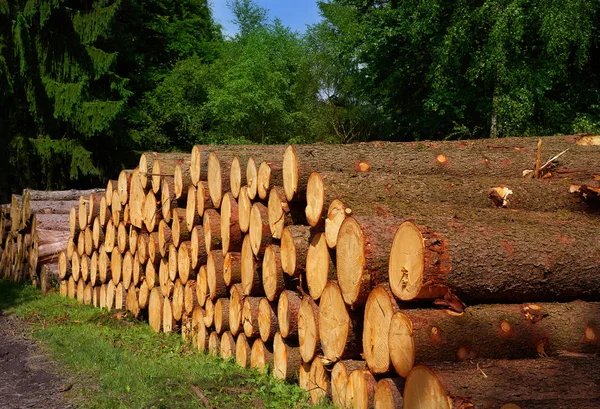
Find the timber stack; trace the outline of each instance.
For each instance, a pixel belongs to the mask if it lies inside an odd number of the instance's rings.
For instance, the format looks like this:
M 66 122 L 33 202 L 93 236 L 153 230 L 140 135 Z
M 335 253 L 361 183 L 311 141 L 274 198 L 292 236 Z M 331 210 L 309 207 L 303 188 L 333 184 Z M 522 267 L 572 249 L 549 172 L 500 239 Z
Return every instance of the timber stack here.
M 0 205 L 0 278 L 18 282 L 27 280 L 32 282 L 34 286 L 41 287 L 44 293 L 58 280 L 58 255 L 66 249 L 70 234 L 68 226 L 69 222 L 69 212 L 79 204 L 80 197 L 91 195 L 104 195 L 104 189 L 54 191 L 52 192 L 24 189 L 21 195 L 12 195 L 10 204 Z
M 534 137 L 475 141 L 273 146 L 195 146 L 191 153 L 143 153 L 136 169 L 123 170 L 100 197 L 85 197 L 71 215 L 69 244 L 59 258 L 60 292 L 101 308 L 128 309 L 135 317 L 144 317 L 155 331 L 177 332 L 199 349 L 299 384 L 309 392 L 313 403 L 329 397 L 337 407 L 360 408 L 491 408 L 596 407 L 600 394 L 594 383 L 600 376 L 600 235 L 597 207 L 591 196 L 579 197 L 571 185 L 596 186 L 600 168 L 600 147 L 581 144 L 581 137 L 544 137 L 542 147 Z

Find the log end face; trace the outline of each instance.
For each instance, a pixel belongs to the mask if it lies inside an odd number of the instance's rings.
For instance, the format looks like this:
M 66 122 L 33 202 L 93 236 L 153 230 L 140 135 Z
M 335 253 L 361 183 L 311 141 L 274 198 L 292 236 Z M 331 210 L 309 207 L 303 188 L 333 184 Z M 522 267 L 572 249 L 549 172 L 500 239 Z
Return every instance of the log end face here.
M 330 266 L 330 256 L 324 233 L 317 233 L 312 239 L 307 252 L 306 261 L 306 280 L 310 295 L 314 300 L 318 300 L 323 292 L 328 281 L 329 270 Z
M 337 244 L 337 239 L 340 227 L 347 215 L 347 209 L 344 203 L 338 199 L 334 199 L 328 209 L 327 217 L 325 220 L 325 235 L 327 240 L 327 244 L 329 248 L 335 248 Z
M 410 318 L 402 312 L 396 312 L 391 318 L 388 336 L 389 352 L 390 359 L 395 371 L 402 377 L 406 377 L 414 366 L 415 358 L 415 345 L 413 335 L 413 327 Z
M 342 357 L 347 343 L 350 326 L 350 317 L 339 287 L 336 282 L 329 282 L 325 288 L 321 297 L 318 320 L 318 324 L 322 350 L 324 358 L 332 362 L 336 362 Z
M 233 157 L 230 168 L 230 189 L 233 196 L 236 200 L 239 196 L 240 191 L 242 182 L 242 174 L 240 162 L 237 155 Z
M 294 198 L 298 189 L 298 158 L 296 150 L 293 146 L 289 145 L 286 149 L 284 153 L 283 162 L 283 182 L 285 194 L 288 201 L 292 201 Z
M 220 224 L 222 244 L 222 249 L 224 255 L 229 251 L 230 239 L 230 230 L 231 208 L 231 201 L 229 194 L 225 194 L 222 199 L 221 205 L 220 220 Z
M 290 230 L 285 227 L 282 232 L 281 241 L 281 248 L 280 252 L 281 264 L 282 270 L 287 274 L 291 276 L 295 275 L 296 267 L 296 248 L 293 236 Z
M 325 195 L 325 189 L 322 177 L 318 172 L 313 172 L 309 177 L 307 184 L 306 197 L 307 204 L 305 209 L 305 213 L 307 221 L 312 227 L 316 226 L 320 223 L 324 205 Z
M 202 164 L 201 163 L 201 147 L 196 145 L 192 148 L 190 162 L 190 174 L 192 183 L 195 187 L 199 184 Z
M 437 377 L 430 369 L 423 365 L 419 365 L 414 367 L 408 375 L 406 381 L 403 394 L 404 402 L 403 408 L 408 409 L 452 409 L 452 401 L 447 395 Z
M 336 250 L 336 262 L 338 282 L 345 302 L 349 305 L 354 305 L 359 299 L 360 294 L 364 293 L 365 287 L 370 287 L 370 276 L 365 271 L 364 237 L 359 224 L 354 218 L 350 217 L 345 219 L 340 228 Z
M 250 157 L 247 163 L 246 172 L 247 194 L 250 200 L 254 200 L 256 198 L 258 190 L 258 168 L 255 161 L 253 157 Z
M 218 209 L 221 203 L 222 193 L 222 174 L 221 165 L 219 160 L 215 152 L 210 152 L 208 159 L 208 180 L 209 194 L 211 198 L 213 205 Z
M 418 227 L 411 222 L 408 221 L 401 224 L 394 236 L 389 262 L 389 276 L 390 286 L 395 296 L 404 301 L 408 301 L 414 299 L 419 293 L 423 285 L 424 267 L 424 252 L 425 250 L 423 237 Z

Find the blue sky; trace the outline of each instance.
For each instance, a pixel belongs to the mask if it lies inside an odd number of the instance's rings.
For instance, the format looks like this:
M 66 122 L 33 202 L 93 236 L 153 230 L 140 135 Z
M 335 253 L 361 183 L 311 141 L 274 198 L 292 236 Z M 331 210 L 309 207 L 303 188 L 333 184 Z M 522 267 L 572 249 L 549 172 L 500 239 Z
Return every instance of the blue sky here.
M 304 33 L 307 25 L 315 23 L 319 20 L 319 13 L 317 5 L 317 0 L 254 0 L 258 5 L 268 10 L 270 19 L 277 17 L 287 26 L 293 30 Z M 210 0 L 214 19 L 223 26 L 225 35 L 234 35 L 237 31 L 237 27 L 230 22 L 233 18 L 226 4 L 226 0 Z

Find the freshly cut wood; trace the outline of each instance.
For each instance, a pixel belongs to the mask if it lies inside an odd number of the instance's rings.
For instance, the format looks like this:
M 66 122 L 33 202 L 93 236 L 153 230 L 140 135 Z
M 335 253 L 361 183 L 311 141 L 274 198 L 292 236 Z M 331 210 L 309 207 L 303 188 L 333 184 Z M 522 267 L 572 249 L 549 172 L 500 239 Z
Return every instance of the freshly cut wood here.
M 73 277 L 72 275 L 68 280 L 67 285 L 67 296 L 72 299 L 76 299 L 76 295 L 77 287 L 76 282 Z M 100 307 L 103 308 L 103 306 Z
M 101 225 L 99 218 L 95 218 L 93 222 L 92 235 L 92 243 L 94 248 L 97 249 L 99 248 L 100 244 L 104 242 L 105 238 L 104 231 Z
M 362 340 L 364 356 L 370 371 L 374 374 L 384 374 L 389 372 L 391 366 L 390 349 L 388 342 L 391 325 L 392 317 L 399 309 L 398 305 L 390 291 L 380 284 L 372 290 L 367 300 L 364 314 Z M 320 312 L 323 313 L 323 303 Z
M 236 154 L 231 160 L 230 171 L 230 190 L 234 198 L 238 199 L 240 190 L 243 183 L 242 167 L 239 158 Z
M 414 222 L 404 222 L 395 234 L 389 259 L 389 280 L 391 289 L 397 297 L 403 300 L 437 298 L 444 295 L 449 288 L 464 302 L 488 302 L 498 300 L 505 302 L 525 302 L 532 299 L 543 301 L 568 301 L 574 299 L 596 300 L 600 289 L 600 283 L 595 278 L 600 270 L 597 260 L 600 244 L 589 238 L 600 235 L 600 227 L 590 223 L 588 218 L 572 213 L 566 215 L 530 212 L 504 212 L 498 209 L 491 210 L 463 208 L 455 213 L 450 213 L 416 217 L 410 217 Z
M 159 263 L 163 256 L 160 245 L 161 240 L 159 233 L 154 232 L 148 234 L 148 262 L 155 264 Z
M 183 315 L 184 305 L 184 295 L 185 297 L 184 290 L 185 288 L 180 279 L 176 279 L 174 283 L 172 298 L 171 302 L 172 314 L 174 321 L 181 321 Z
M 234 251 L 238 252 L 241 250 L 243 235 L 240 228 L 239 221 L 239 214 L 237 202 L 230 191 L 223 195 L 220 212 L 220 220 L 223 255 L 230 251 Z
M 182 317 L 181 324 L 181 336 L 184 343 L 189 344 L 193 344 L 193 339 L 196 335 L 194 333 L 192 326 L 192 318 L 190 314 L 184 313 Z
M 196 280 L 189 280 L 185 283 L 184 298 L 184 302 L 185 312 L 189 314 L 193 314 L 195 307 L 199 305 L 197 297 L 196 286 Z
M 135 253 L 136 257 L 141 264 L 145 264 L 148 260 L 149 256 L 148 245 L 150 238 L 148 233 L 140 233 L 137 237 L 137 242 L 136 247 L 137 251 Z
M 120 223 L 118 226 L 117 231 L 117 246 L 120 253 L 123 254 L 128 250 L 129 246 L 129 239 L 127 229 L 124 223 Z M 87 240 L 87 236 L 86 234 L 86 238 Z
M 186 241 L 181 243 L 178 250 L 177 263 L 178 273 L 181 280 L 184 285 L 188 282 L 189 279 L 194 279 L 196 276 L 196 272 L 192 268 L 192 258 L 191 241 Z
M 207 276 L 210 300 L 213 300 L 228 296 L 228 290 L 223 278 L 223 268 L 224 258 L 222 253 L 219 249 L 209 252 L 207 264 Z
M 85 295 L 85 286 L 84 281 L 85 280 L 81 279 L 77 282 L 77 291 L 76 293 L 78 302 L 82 304 L 84 303 Z
M 257 175 L 257 192 L 260 199 L 266 200 L 271 187 L 276 186 L 283 186 L 281 157 L 276 161 L 264 161 L 260 163 Z
M 318 318 L 319 316 L 319 308 L 311 297 L 306 296 L 302 298 L 298 314 L 298 336 L 300 353 L 304 362 L 310 362 L 320 350 L 320 339 Z
M 366 365 L 364 361 L 354 360 L 343 360 L 337 362 L 333 367 L 331 373 L 331 396 L 332 402 L 335 407 L 342 408 L 349 407 L 346 403 L 346 391 L 350 374 L 355 370 L 361 370 L 366 369 Z
M 119 198 L 118 193 L 118 180 L 109 180 L 106 187 L 105 194 L 107 206 L 112 206 L 112 198 L 116 190 L 117 194 L 115 196 L 116 200 L 120 199 Z
M 290 208 L 282 188 L 278 187 L 274 187 L 270 190 L 268 202 L 268 220 L 271 234 L 273 238 L 280 239 L 286 224 L 292 224 L 294 221 L 286 223 L 286 215 L 290 213 Z
M 540 357 L 535 359 L 521 360 L 481 360 L 457 363 L 437 363 L 430 366 L 428 370 L 420 369 L 416 379 L 414 374 L 408 376 L 404 390 L 405 406 L 408 400 L 407 391 L 412 395 L 415 387 L 423 386 L 423 381 L 438 382 L 449 396 L 468 396 L 469 400 L 453 398 L 454 405 L 462 401 L 484 409 L 495 409 L 509 403 L 524 408 L 540 409 L 558 407 L 571 409 L 582 408 L 590 409 L 595 408 L 600 397 L 599 391 L 592 386 L 599 375 L 599 358 L 595 356 L 567 356 L 555 358 Z M 424 366 L 417 366 L 413 371 Z
M 77 214 L 78 216 L 77 208 L 76 206 L 72 206 L 70 211 L 69 214 L 69 230 L 71 234 L 71 236 L 76 237 L 79 233 L 80 231 Z M 13 206 L 10 207 L 13 208 Z M 12 225 L 11 228 L 12 230 Z
M 117 239 L 117 228 L 112 220 L 109 220 L 106 227 L 104 245 L 105 250 L 107 253 L 111 253 L 115 246 Z
M 63 251 L 59 253 L 58 262 L 58 271 L 60 280 L 64 280 L 68 278 L 70 276 L 71 272 L 71 265 L 70 260 L 69 260 L 65 251 Z
M 264 293 L 264 288 L 263 290 L 261 275 L 258 269 L 258 263 L 252 251 L 249 234 L 244 237 L 241 254 L 241 287 L 244 295 L 260 295 Z
M 392 246 L 392 240 L 402 220 L 389 217 L 361 217 L 355 216 L 346 218 L 340 227 L 336 249 L 336 262 L 338 282 L 345 302 L 352 308 L 364 305 L 371 289 L 376 284 L 388 282 L 387 266 Z
M 105 200 L 101 199 L 100 208 L 98 219 L 100 223 L 101 227 L 105 228 L 109 220 L 113 220 L 112 219 L 111 207 L 107 204 L 106 195 L 104 199 Z M 144 198 L 145 200 L 145 195 Z M 143 201 L 142 204 L 143 206 Z
M 249 338 L 256 338 L 260 336 L 259 325 L 259 305 L 262 298 L 258 297 L 246 297 L 243 302 L 242 313 L 242 324 L 244 331 L 245 335 Z
M 317 233 L 312 238 L 306 254 L 306 270 L 305 275 L 309 293 L 314 300 L 318 300 L 321 296 L 328 282 L 336 279 L 336 271 L 329 250 L 324 233 Z
M 198 214 L 196 206 L 196 196 L 197 198 L 196 188 L 193 186 L 189 186 L 186 201 L 186 224 L 189 231 L 192 231 L 193 227 L 201 224 L 201 216 Z
M 191 239 L 191 232 L 187 229 L 187 225 L 185 221 L 185 209 L 176 208 L 178 209 L 173 209 L 172 216 L 172 223 L 171 227 L 173 244 L 178 248 L 181 242 L 192 240 Z
M 199 226 L 195 226 L 191 232 L 191 268 L 195 270 L 201 265 L 205 264 L 207 261 L 207 254 L 206 247 L 204 241 L 204 233 L 203 228 Z
M 240 228 L 243 233 L 247 233 L 249 231 L 251 210 L 252 208 L 252 202 L 248 195 L 248 186 L 243 186 L 240 191 L 240 195 L 238 197 L 238 204 L 239 222 Z
M 138 174 L 132 178 L 130 186 L 129 199 L 128 203 L 130 207 L 130 220 L 132 225 L 139 229 L 143 228 L 143 208 L 146 196 L 149 189 L 142 186 L 141 177 L 138 170 Z
M 311 363 L 309 362 L 303 362 L 300 366 L 298 377 L 298 383 L 300 387 L 308 392 L 309 390 L 310 392 L 310 375 Z
M 155 160 L 172 161 L 176 162 L 181 159 L 184 154 L 178 153 L 166 153 L 146 152 L 141 154 L 138 166 L 139 174 L 139 179 L 143 188 L 146 189 L 150 189 L 152 180 L 151 178 L 153 169 L 154 162 Z
M 92 296 L 93 298 L 92 291 L 92 285 L 89 283 L 85 286 L 84 291 L 83 303 L 87 305 L 92 305 Z M 48 265 L 44 265 L 43 268 L 47 266 Z
M 288 290 L 284 290 L 280 295 L 278 302 L 277 316 L 278 318 L 279 330 L 283 338 L 297 338 L 298 334 L 298 316 L 300 308 L 301 299 L 298 293 Z
M 116 287 L 115 294 L 115 309 L 119 310 L 123 310 L 126 309 L 127 305 L 127 291 L 124 287 L 123 283 L 119 283 Z M 91 290 L 90 292 L 90 297 L 91 295 Z
M 42 190 L 24 189 L 23 194 L 28 196 L 31 202 L 42 201 L 76 201 L 82 196 L 89 196 L 91 194 L 102 194 L 105 190 L 101 188 L 93 188 L 95 189 L 81 190 L 77 190 L 73 189 L 69 190 L 48 191 Z
M 141 279 L 142 279 L 144 271 L 145 266 L 141 264 L 137 258 L 137 257 L 133 256 L 133 260 L 132 261 L 133 265 L 132 278 L 131 284 L 132 284 L 137 287 L 139 287 Z
M 208 347 L 209 335 L 209 331 L 204 324 L 204 317 L 202 312 L 202 319 L 198 321 L 197 344 L 197 349 L 201 352 L 206 352 Z
M 156 265 L 150 262 L 148 262 L 145 267 L 144 276 L 146 284 L 149 288 L 150 289 L 154 288 L 159 281 L 158 275 L 158 271 L 157 271 L 160 267 L 160 263 Z
M 99 250 L 98 269 L 98 274 L 100 283 L 105 283 L 111 279 L 112 273 L 110 269 L 110 259 L 109 255 L 101 245 Z M 74 258 L 76 253 L 73 254 Z
M 367 370 L 353 370 L 348 379 L 348 383 L 346 389 L 346 395 L 345 399 L 346 403 L 346 407 L 357 409 L 366 409 L 373 408 L 374 404 L 374 398 L 377 382 L 373 376 L 373 374 Z
M 217 333 L 213 331 L 209 334 L 208 341 L 208 353 L 214 356 L 219 356 L 220 352 L 220 339 Z
M 397 378 L 383 378 L 376 383 L 375 394 L 373 400 L 373 405 L 374 409 L 400 408 L 403 404 L 403 401 L 401 392 L 404 387 L 404 380 Z
M 122 170 L 119 175 L 117 187 L 118 191 L 118 197 L 121 204 L 124 205 L 128 202 L 130 189 L 131 181 L 135 173 L 135 177 L 138 177 L 138 170 Z
M 230 290 L 229 317 L 229 323 L 232 334 L 237 335 L 240 330 L 241 326 L 243 330 L 242 323 L 242 313 L 244 301 L 244 296 L 240 284 L 234 284 Z
M 100 193 L 91 193 L 87 202 L 86 201 L 87 219 L 87 225 L 91 225 L 94 219 L 99 216 L 101 205 L 101 201 L 104 196 L 105 198 L 104 192 Z
M 236 343 L 236 364 L 243 368 L 248 368 L 250 365 L 251 347 L 244 333 L 242 332 L 237 336 Z
M 163 301 L 162 332 L 167 333 L 177 332 L 177 324 L 174 318 L 173 314 L 172 303 L 169 297 L 164 297 Z
M 106 286 L 106 300 L 105 307 L 110 310 L 114 309 L 115 304 L 116 286 L 113 281 L 109 281 Z
M 252 205 L 250 217 L 250 223 L 248 237 L 249 235 L 252 251 L 257 256 L 262 256 L 266 247 L 267 246 L 272 243 L 272 237 L 270 232 L 268 216 L 268 209 L 264 204 L 257 202 Z
M 111 254 L 110 264 L 111 274 L 111 278 L 112 282 L 116 285 L 121 281 L 122 273 L 122 261 L 123 261 L 121 253 L 119 252 L 117 248 L 114 248 Z
M 137 304 L 140 310 L 145 309 L 148 307 L 150 293 L 151 289 L 148 285 L 146 280 L 144 280 L 141 284 L 137 293 Z M 129 302 L 128 305 L 129 307 Z
M 184 199 L 188 192 L 188 187 L 193 186 L 191 179 L 190 168 L 190 160 L 185 161 L 180 163 L 175 164 L 174 177 L 174 183 L 175 199 Z
M 168 263 L 169 280 L 173 283 L 178 276 L 178 251 L 173 243 L 169 243 L 168 248 L 168 258 L 167 256 Z
M 284 278 L 284 273 L 281 266 L 280 253 L 280 249 L 278 245 L 273 244 L 268 246 L 265 251 L 262 266 L 262 282 L 265 294 L 269 301 L 275 301 L 279 298 L 279 294 L 286 288 L 286 281 Z
M 160 196 L 161 208 L 161 213 L 163 220 L 170 224 L 173 213 L 173 211 L 179 207 L 179 203 L 175 197 L 175 193 L 174 180 L 172 177 L 162 177 L 161 180 Z
M 211 299 L 207 299 L 204 305 L 204 323 L 207 328 L 209 328 L 213 327 L 214 323 L 214 304 L 212 300 Z
M 113 200 L 111 206 L 111 211 L 112 219 L 114 224 L 117 225 L 122 221 L 123 221 L 124 212 L 123 211 L 123 206 L 120 201 L 121 200 Z M 118 190 L 113 192 L 113 197 L 117 199 L 119 198 L 119 194 Z
M 361 339 L 362 332 L 361 317 L 353 311 L 349 311 L 344 302 L 341 291 L 337 283 L 333 281 L 328 283 L 321 297 L 318 312 L 318 330 L 323 356 L 327 362 L 335 362 L 342 359 L 355 358 L 359 357 L 363 351 Z
M 204 241 L 207 253 L 207 254 L 214 250 L 218 250 L 221 248 L 222 242 L 220 220 L 220 214 L 214 209 L 207 209 L 204 213 L 203 219 Z
M 173 280 L 170 279 L 169 274 L 169 264 L 167 260 L 163 259 L 160 261 L 158 273 L 160 290 L 164 297 L 170 297 L 172 293 L 173 287 Z
M 230 173 L 229 171 L 230 163 L 225 160 L 222 163 L 220 159 L 221 154 L 213 151 L 209 153 L 208 160 L 208 172 L 207 177 L 210 196 L 214 206 L 216 209 L 220 208 L 223 193 L 229 190 L 230 183 L 229 181 Z
M 285 381 L 295 381 L 298 379 L 298 375 L 302 361 L 298 348 L 293 346 L 289 346 L 287 342 L 278 331 L 274 336 L 273 345 L 273 368 L 272 375 L 276 378 Z
M 265 342 L 272 341 L 275 334 L 279 329 L 278 325 L 278 321 L 277 317 L 275 313 L 274 306 L 265 298 L 261 298 L 259 302 L 258 313 L 258 323 L 260 338 Z
M 179 153 L 179 157 L 174 154 L 170 157 L 161 158 L 157 158 L 153 161 L 152 170 L 152 190 L 156 193 L 160 192 L 161 182 L 161 178 L 166 177 L 173 178 L 175 173 L 175 168 L 178 164 L 183 163 L 190 161 L 190 154 L 183 153 Z
M 408 409 L 435 408 L 451 409 L 454 405 L 452 400 L 446 393 L 444 388 L 434 373 L 428 367 L 421 365 L 413 367 L 406 380 L 403 396 L 404 400 L 403 407 Z
M 329 206 L 325 220 L 325 234 L 328 246 L 332 249 L 336 247 L 339 230 L 346 217 L 352 213 L 352 210 L 348 207 L 340 199 L 334 199 Z
M 266 373 L 267 369 L 267 366 L 272 367 L 273 365 L 273 350 L 272 345 L 265 344 L 260 338 L 256 338 L 252 345 L 250 361 L 250 367 L 258 370 L 259 372 Z
M 143 209 L 143 218 L 144 224 L 148 232 L 154 232 L 155 230 L 162 219 L 162 215 L 160 211 L 158 206 L 160 202 L 156 197 L 154 191 L 149 191 L 144 202 Z
M 388 343 L 391 362 L 396 372 L 404 378 L 406 377 L 414 365 L 415 359 L 415 344 L 413 334 L 413 325 L 411 319 L 400 311 L 395 313 L 392 317 L 388 334 Z
M 310 242 L 311 232 L 309 226 L 286 226 L 283 230 L 281 240 L 281 250 L 280 254 L 281 258 L 281 263 L 283 271 L 290 276 L 301 276 L 306 270 L 306 258 Z
M 81 256 L 80 261 L 80 277 L 84 282 L 88 282 L 89 281 L 90 269 L 90 261 L 89 257 L 85 254 Z
M 468 307 L 461 316 L 446 310 L 420 309 L 402 311 L 412 320 L 414 342 L 416 346 L 416 358 L 418 362 L 430 362 L 444 360 L 457 360 L 487 358 L 505 359 L 532 358 L 541 355 L 555 356 L 563 352 L 593 354 L 600 352 L 600 329 L 598 319 L 600 315 L 600 303 L 591 303 L 580 301 L 567 303 L 544 303 L 479 305 Z M 473 338 L 473 334 L 482 334 L 478 337 Z
M 232 285 L 237 283 L 241 283 L 242 277 L 242 273 L 241 253 L 232 252 L 228 252 L 224 257 L 223 266 L 223 279 L 225 283 L 228 287 Z
M 198 345 L 198 332 L 201 325 L 203 326 L 203 312 L 202 308 L 198 305 L 196 305 L 193 310 L 191 315 L 192 319 L 192 332 L 191 339 L 192 343 L 196 348 Z
M 222 359 L 226 360 L 234 356 L 236 352 L 235 347 L 235 341 L 233 336 L 230 331 L 226 331 L 221 335 L 220 346 L 220 355 Z
M 326 399 L 330 394 L 331 386 L 330 375 L 319 358 L 312 360 L 309 377 L 309 393 L 311 398 L 311 402 L 315 405 Z
M 229 298 L 220 298 L 215 301 L 214 308 L 214 323 L 215 329 L 218 334 L 221 334 L 225 331 L 229 331 Z
M 196 288 L 196 293 L 199 305 L 203 307 L 205 304 L 208 297 L 209 290 L 208 287 L 208 281 L 207 274 L 206 265 L 202 265 L 199 269 L 197 277 Z
M 214 208 L 212 201 L 208 192 L 208 182 L 203 181 L 198 184 L 196 188 L 196 211 L 198 215 L 202 218 L 206 209 Z
M 76 253 L 74 253 L 72 258 L 71 261 L 71 268 L 72 276 L 75 281 L 79 281 L 81 271 L 80 266 L 80 256 Z

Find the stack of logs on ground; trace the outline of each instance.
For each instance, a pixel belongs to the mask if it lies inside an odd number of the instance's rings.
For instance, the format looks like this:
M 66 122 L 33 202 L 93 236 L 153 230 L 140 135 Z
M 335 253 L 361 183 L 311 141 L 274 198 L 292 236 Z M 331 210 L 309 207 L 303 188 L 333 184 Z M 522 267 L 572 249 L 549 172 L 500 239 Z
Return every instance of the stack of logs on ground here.
M 79 198 L 83 195 L 95 194 L 99 195 L 104 193 L 104 189 L 100 189 L 83 191 L 79 190 L 57 191 L 50 192 L 25 189 L 21 196 L 13 194 L 11 203 L 0 206 L 0 277 L 16 282 L 31 281 L 36 287 L 40 286 L 45 293 L 51 286 L 52 282 L 58 277 L 58 256 L 60 252 L 65 250 L 67 242 L 70 236 L 68 221 L 69 213 L 72 207 L 77 206 Z
M 329 397 L 337 407 L 418 408 L 593 408 L 600 400 L 600 360 L 595 356 L 600 350 L 600 223 L 592 197 L 571 194 L 572 185 L 594 187 L 600 171 L 600 146 L 587 146 L 577 137 L 547 137 L 540 152 L 537 139 L 529 138 L 431 143 L 369 143 L 349 145 L 241 146 L 196 146 L 191 153 L 144 153 L 136 169 L 122 171 L 117 179 L 108 183 L 105 194 L 86 197 L 71 211 L 69 244 L 59 259 L 60 293 L 103 308 L 122 308 L 147 319 L 155 331 L 178 332 L 201 351 L 235 360 L 239 366 L 267 370 L 278 378 L 296 382 L 309 391 L 313 402 Z M 539 160 L 565 152 L 550 164 Z

